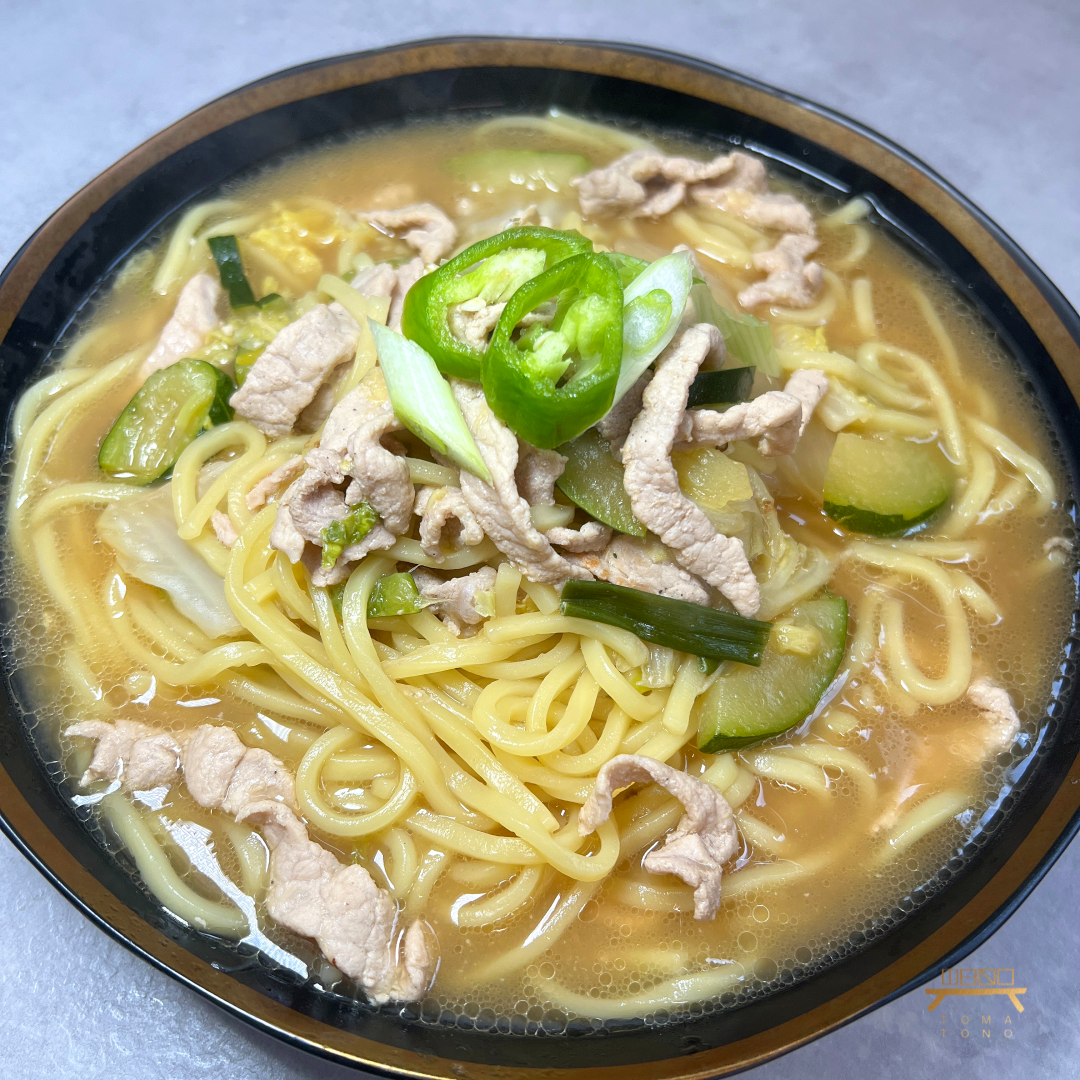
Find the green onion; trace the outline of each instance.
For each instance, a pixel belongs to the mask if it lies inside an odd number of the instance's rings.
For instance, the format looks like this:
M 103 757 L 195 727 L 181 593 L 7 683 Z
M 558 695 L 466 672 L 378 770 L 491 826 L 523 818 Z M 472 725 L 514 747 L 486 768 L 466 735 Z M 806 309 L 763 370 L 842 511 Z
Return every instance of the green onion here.
M 264 307 L 282 299 L 278 293 L 270 293 L 256 301 L 253 291 L 245 275 L 236 236 L 232 235 L 210 237 L 207 241 L 218 270 L 222 285 L 229 294 L 230 306 L 234 309 L 251 306 Z
M 325 570 L 333 566 L 344 549 L 362 540 L 379 521 L 378 514 L 365 500 L 353 506 L 344 518 L 331 522 L 320 534 L 323 541 L 323 547 L 321 565 Z
M 676 252 L 650 263 L 625 289 L 623 297 L 624 311 L 622 364 L 612 405 L 616 404 L 669 343 L 677 330 L 692 283 L 692 266 L 687 252 Z
M 770 377 L 779 377 L 782 373 L 780 364 L 772 339 L 770 326 L 749 314 L 736 315 L 728 311 L 717 302 L 706 284 L 699 281 L 692 287 L 691 294 L 698 319 L 715 325 L 720 331 L 724 339 L 727 351 L 742 364 L 755 366 Z
M 420 611 L 432 603 L 421 596 L 411 573 L 401 572 L 387 575 L 377 581 L 369 598 L 367 609 L 367 618 L 376 618 L 412 614 Z
M 420 346 L 369 318 L 368 323 L 372 333 L 394 413 L 405 426 L 428 445 L 489 484 L 492 479 L 447 382 L 428 353 Z
M 771 630 L 771 624 L 711 609 L 689 602 L 603 582 L 570 580 L 563 587 L 561 609 L 563 614 L 592 620 L 627 629 L 645 641 L 703 657 L 721 660 L 732 660 L 754 666 L 761 664 Z
M 692 382 L 689 392 L 687 407 L 692 408 L 704 406 L 725 405 L 747 400 L 750 394 L 756 371 L 755 367 L 749 366 L 699 373 Z

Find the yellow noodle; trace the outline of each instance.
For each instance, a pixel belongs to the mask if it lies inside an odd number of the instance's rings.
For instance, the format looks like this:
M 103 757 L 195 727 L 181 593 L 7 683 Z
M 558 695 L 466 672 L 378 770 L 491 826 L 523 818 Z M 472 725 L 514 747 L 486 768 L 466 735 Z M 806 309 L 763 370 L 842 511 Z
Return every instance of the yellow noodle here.
M 904 639 L 902 606 L 897 600 L 884 600 L 881 606 L 881 616 L 885 634 L 885 651 L 893 674 L 906 692 L 918 701 L 928 704 L 946 704 L 959 698 L 966 691 L 971 675 L 971 645 L 969 628 L 954 581 L 949 572 L 926 559 L 887 550 L 858 541 L 848 547 L 847 554 L 866 563 L 907 575 L 926 584 L 934 593 L 945 620 L 949 643 L 945 674 L 939 679 L 928 678 L 916 666 L 909 655 Z
M 141 815 L 124 795 L 112 794 L 104 797 L 100 804 L 104 816 L 133 856 L 143 881 L 167 909 L 186 922 L 201 930 L 228 937 L 243 936 L 249 928 L 246 916 L 232 904 L 215 902 L 200 895 L 179 876 Z
M 908 849 L 927 834 L 953 818 L 965 808 L 971 801 L 968 796 L 956 791 L 944 791 L 929 797 L 907 812 L 896 824 L 889 833 L 888 840 L 889 847 L 894 855 L 899 855 Z
M 857 327 L 864 339 L 872 341 L 878 337 L 872 297 L 872 284 L 868 278 L 858 278 L 852 284 L 852 301 Z
M 1037 496 L 1032 512 L 1036 514 L 1045 514 L 1056 500 L 1056 486 L 1048 470 L 1032 455 L 1023 450 L 1014 442 L 995 428 L 980 419 L 970 418 L 968 422 L 973 432 L 986 446 L 1012 465 L 1024 475 L 1035 489 Z
M 457 908 L 456 918 L 459 926 L 483 926 L 492 925 L 510 918 L 531 899 L 543 879 L 544 873 L 541 867 L 524 867 L 503 889 Z
M 925 387 L 932 405 L 937 413 L 941 425 L 943 441 L 952 461 L 963 470 L 967 471 L 968 463 L 967 445 L 957 415 L 955 405 L 941 377 L 924 358 L 908 350 L 879 342 L 867 342 L 859 348 L 857 355 L 859 365 L 877 374 L 881 374 L 880 360 L 882 356 L 902 362 Z

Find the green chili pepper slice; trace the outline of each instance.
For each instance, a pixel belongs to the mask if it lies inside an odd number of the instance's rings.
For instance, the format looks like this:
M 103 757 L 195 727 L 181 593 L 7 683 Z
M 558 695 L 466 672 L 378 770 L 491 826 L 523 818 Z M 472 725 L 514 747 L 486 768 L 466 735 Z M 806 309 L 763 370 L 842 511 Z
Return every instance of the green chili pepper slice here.
M 482 360 L 482 382 L 485 396 L 494 413 L 522 438 L 538 448 L 551 449 L 577 436 L 597 421 L 611 408 L 622 360 L 623 293 L 619 272 L 604 254 L 580 254 L 565 259 L 519 288 L 505 306 Z M 513 336 L 522 317 L 553 298 L 557 300 L 556 313 L 548 329 L 537 322 L 516 340 Z
M 449 326 L 450 306 L 479 298 L 489 305 L 507 300 L 520 285 L 573 254 L 591 251 L 592 242 L 575 232 L 563 232 L 536 226 L 525 226 L 510 229 L 472 245 L 435 271 L 420 278 L 410 289 L 405 299 L 402 316 L 402 333 L 433 357 L 440 371 L 447 375 L 476 381 L 480 379 L 482 353 L 454 336 Z

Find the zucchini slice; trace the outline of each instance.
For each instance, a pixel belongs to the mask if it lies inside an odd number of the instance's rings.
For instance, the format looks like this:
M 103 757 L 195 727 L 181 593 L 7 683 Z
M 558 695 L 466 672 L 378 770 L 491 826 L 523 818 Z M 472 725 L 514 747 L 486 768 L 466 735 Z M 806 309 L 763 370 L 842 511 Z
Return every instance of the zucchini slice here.
M 792 609 L 789 619 L 795 625 L 814 629 L 821 635 L 821 645 L 812 656 L 779 652 L 767 645 L 760 667 L 733 665 L 731 670 L 720 675 L 695 706 L 699 749 L 712 753 L 742 748 L 779 734 L 798 724 L 812 712 L 834 678 L 843 657 L 847 633 L 847 603 L 843 598 L 829 596 L 818 600 L 806 601 Z
M 135 484 L 146 485 L 160 478 L 170 471 L 185 448 L 204 430 L 232 419 L 233 411 L 228 402 L 235 386 L 225 373 L 204 360 L 184 359 L 151 374 L 122 411 L 101 445 L 98 461 L 103 472 Z
M 629 498 L 623 486 L 623 467 L 612 455 L 609 445 L 596 428 L 590 428 L 573 440 L 559 447 L 558 452 L 568 458 L 566 467 L 556 486 L 569 499 L 597 520 L 620 532 L 644 538 L 647 529 L 634 515 Z
M 870 437 L 843 432 L 837 436 L 829 461 L 824 486 L 824 509 L 829 516 L 849 530 L 884 537 L 899 536 L 914 530 L 947 503 L 952 493 L 954 481 L 948 462 L 936 447 L 903 440 L 894 436 Z

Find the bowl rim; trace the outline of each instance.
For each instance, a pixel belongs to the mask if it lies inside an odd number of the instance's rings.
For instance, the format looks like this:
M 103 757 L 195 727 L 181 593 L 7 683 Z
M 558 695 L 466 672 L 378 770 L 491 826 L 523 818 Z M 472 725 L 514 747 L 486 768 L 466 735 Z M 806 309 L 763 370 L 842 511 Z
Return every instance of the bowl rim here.
M 1010 299 L 1053 361 L 1073 399 L 1080 401 L 1080 318 L 1062 294 L 1010 238 L 974 204 L 920 160 L 870 128 L 838 112 L 711 63 L 652 47 L 605 42 L 493 36 L 460 36 L 413 41 L 309 62 L 257 79 L 198 108 L 133 149 L 72 196 L 31 235 L 0 274 L 0 338 L 2 342 L 38 280 L 76 231 L 101 207 L 151 167 L 206 135 L 278 106 L 393 77 L 449 69 L 481 67 L 532 67 L 604 75 L 670 89 L 724 106 L 790 130 L 829 149 L 899 190 L 954 236 Z M 972 899 L 933 932 L 864 982 L 777 1026 L 713 1049 L 638 1064 L 558 1070 L 558 1075 L 603 1080 L 673 1077 L 698 1080 L 745 1069 L 803 1045 L 898 997 L 974 950 L 1007 920 L 1054 863 L 1080 827 L 1080 759 L 1078 755 L 1032 828 Z M 0 828 L 47 880 L 92 922 L 129 950 L 235 1016 L 295 1046 L 331 1060 L 387 1075 L 501 1077 L 506 1066 L 430 1057 L 341 1030 L 280 1004 L 188 953 L 121 904 L 49 830 L 6 769 L 0 763 Z M 550 1070 L 521 1068 L 521 1076 L 547 1076 Z

